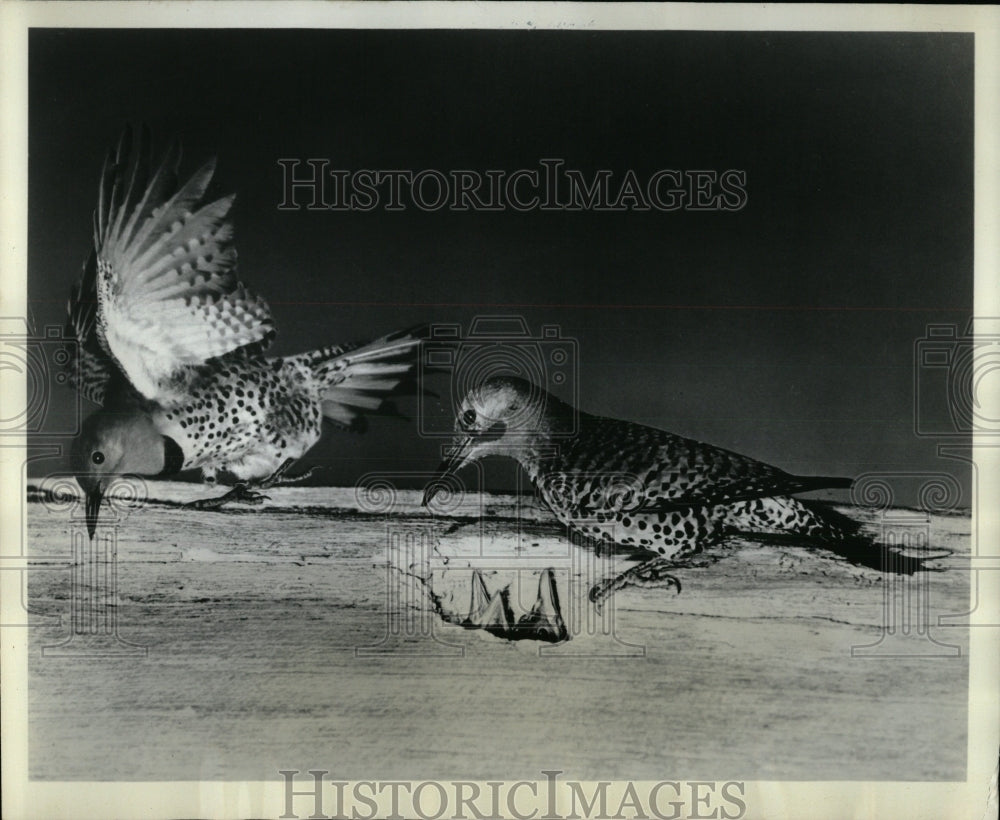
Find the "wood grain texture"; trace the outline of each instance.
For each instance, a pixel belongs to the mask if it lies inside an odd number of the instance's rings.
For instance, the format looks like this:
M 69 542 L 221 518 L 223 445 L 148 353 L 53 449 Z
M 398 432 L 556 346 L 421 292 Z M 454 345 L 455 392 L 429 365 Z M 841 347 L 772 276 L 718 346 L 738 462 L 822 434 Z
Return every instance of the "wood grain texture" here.
M 562 529 L 530 499 L 507 497 L 468 498 L 446 514 L 432 515 L 419 507 L 419 492 L 399 492 L 387 512 L 351 489 L 280 488 L 260 507 L 194 513 L 175 504 L 206 494 L 194 484 L 150 484 L 151 502 L 127 515 L 118 528 L 118 635 L 147 649 L 145 657 L 54 657 L 41 651 L 67 640 L 73 599 L 87 594 L 71 584 L 73 513 L 38 502 L 28 504 L 29 553 L 38 568 L 29 573 L 30 639 L 29 749 L 32 778 L 68 780 L 278 779 L 278 769 L 327 769 L 335 779 L 540 778 L 542 769 L 560 769 L 577 779 L 957 780 L 965 777 L 968 672 L 965 629 L 936 627 L 938 616 L 969 609 L 968 516 L 931 517 L 931 543 L 956 551 L 940 568 L 892 586 L 883 576 L 798 545 L 732 544 L 705 566 L 681 570 L 683 593 L 646 588 L 621 591 L 609 603 L 614 635 L 577 626 L 569 643 L 556 646 L 506 641 L 446 623 L 434 613 L 419 581 L 399 571 L 407 534 L 429 534 L 432 581 L 461 609 L 468 566 L 487 561 L 495 583 L 524 575 L 523 605 L 529 607 L 540 568 L 554 566 L 564 609 L 585 608 L 586 565 L 594 556 L 566 543 Z M 883 606 L 892 590 L 926 595 L 933 642 L 916 634 L 924 615 L 913 609 L 910 637 L 885 635 Z M 873 656 L 852 657 L 852 646 L 877 645 Z M 876 512 L 839 508 L 876 525 Z

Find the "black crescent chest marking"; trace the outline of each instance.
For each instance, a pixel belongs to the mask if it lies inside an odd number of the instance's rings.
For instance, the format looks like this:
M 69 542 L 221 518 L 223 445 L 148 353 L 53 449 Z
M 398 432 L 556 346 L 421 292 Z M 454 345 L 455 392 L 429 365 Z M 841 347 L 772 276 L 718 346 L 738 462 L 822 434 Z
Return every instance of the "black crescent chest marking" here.
M 159 475 L 174 475 L 182 470 L 185 459 L 184 452 L 175 440 L 168 436 L 163 436 L 164 450 L 165 455 L 164 468 Z

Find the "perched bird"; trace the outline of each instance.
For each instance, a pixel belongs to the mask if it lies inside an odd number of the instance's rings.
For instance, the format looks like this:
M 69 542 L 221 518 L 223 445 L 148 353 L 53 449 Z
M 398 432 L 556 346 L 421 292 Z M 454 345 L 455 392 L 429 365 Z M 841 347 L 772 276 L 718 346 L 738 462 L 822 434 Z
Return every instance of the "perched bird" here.
M 349 429 L 360 429 L 367 413 L 395 414 L 390 397 L 412 376 L 419 337 L 416 330 L 396 333 L 366 344 L 335 346 L 275 359 L 263 355 L 275 332 L 268 304 L 237 280 L 233 228 L 228 216 L 234 196 L 205 203 L 203 197 L 215 170 L 212 160 L 178 186 L 179 147 L 174 144 L 153 173 L 148 136 L 144 128 L 136 140 L 128 129 L 104 163 L 94 224 L 93 248 L 70 298 L 68 330 L 77 342 L 76 388 L 102 408 L 86 419 L 72 449 L 72 468 L 86 496 L 86 521 L 91 538 L 95 532 L 101 500 L 110 481 L 123 474 L 166 475 L 198 467 L 205 481 L 212 482 L 224 470 L 241 482 L 223 497 L 194 503 L 200 507 L 214 507 L 228 501 L 260 502 L 264 497 L 253 490 L 288 482 L 284 472 L 320 439 L 323 419 Z
M 445 477 L 489 454 L 515 458 L 526 471 L 541 498 L 563 524 L 596 545 L 609 544 L 654 557 L 591 589 L 591 599 L 596 602 L 614 590 L 633 584 L 681 586 L 679 580 L 668 572 L 704 548 L 736 533 L 776 536 L 796 536 L 836 552 L 855 562 L 888 571 L 908 573 L 921 569 L 924 558 L 889 554 L 860 534 L 860 524 L 820 504 L 791 497 L 797 493 L 822 488 L 851 486 L 849 478 L 793 475 L 754 459 L 640 424 L 591 415 L 573 408 L 530 382 L 518 378 L 494 377 L 468 391 L 457 413 L 454 442 L 423 496 L 425 505 L 438 493 Z

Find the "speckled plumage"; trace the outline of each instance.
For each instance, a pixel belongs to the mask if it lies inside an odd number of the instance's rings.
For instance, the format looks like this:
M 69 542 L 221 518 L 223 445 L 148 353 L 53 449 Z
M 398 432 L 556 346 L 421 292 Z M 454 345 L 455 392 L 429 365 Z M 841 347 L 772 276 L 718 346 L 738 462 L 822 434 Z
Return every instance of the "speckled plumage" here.
M 489 454 L 513 457 L 524 467 L 539 495 L 559 520 L 588 541 L 655 557 L 604 586 L 603 591 L 642 581 L 672 579 L 660 571 L 733 534 L 793 536 L 801 543 L 825 547 L 857 563 L 895 572 L 912 572 L 922 567 L 923 558 L 894 554 L 892 562 L 886 562 L 886 552 L 861 534 L 859 524 L 824 505 L 794 498 L 793 494 L 826 487 L 850 487 L 850 478 L 797 476 L 743 455 L 640 424 L 596 416 L 577 410 L 525 380 L 497 376 L 470 390 L 457 411 L 454 442 L 441 468 L 441 477 Z M 442 483 L 432 481 L 425 492 L 425 504 L 431 500 Z
M 734 531 L 797 534 L 832 540 L 852 535 L 855 529 L 848 521 L 824 520 L 789 495 L 814 488 L 850 485 L 849 479 L 795 476 L 746 456 L 640 424 L 596 416 L 569 407 L 551 396 L 545 397 L 549 423 L 540 425 L 531 445 L 520 450 L 519 458 L 543 500 L 561 521 L 590 538 L 672 557 L 691 553 Z M 565 421 L 576 415 L 576 434 L 564 435 Z
M 320 378 L 302 357 L 267 358 L 234 352 L 208 365 L 191 369 L 177 399 L 151 410 L 157 427 L 177 442 L 186 457 L 182 469 L 200 468 L 207 478 L 213 479 L 218 471 L 225 470 L 244 480 L 270 475 L 289 458 L 297 459 L 319 440 L 322 430 L 322 395 L 330 385 Z

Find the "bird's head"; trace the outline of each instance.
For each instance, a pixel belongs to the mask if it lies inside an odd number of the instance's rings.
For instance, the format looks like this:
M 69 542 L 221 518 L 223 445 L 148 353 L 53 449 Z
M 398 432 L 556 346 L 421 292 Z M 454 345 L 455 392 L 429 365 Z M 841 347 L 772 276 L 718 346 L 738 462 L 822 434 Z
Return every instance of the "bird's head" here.
M 434 478 L 425 490 L 423 504 L 427 504 L 444 485 L 441 480 L 453 474 L 466 465 L 489 455 L 503 455 L 523 461 L 532 450 L 532 445 L 550 434 L 561 416 L 560 409 L 569 407 L 528 380 L 505 376 L 491 378 L 469 390 L 458 408 L 455 423 L 455 437 Z
M 103 409 L 89 417 L 84 423 L 80 434 L 74 442 L 72 452 L 72 469 L 85 495 L 86 519 L 89 536 L 93 539 L 96 529 L 100 504 L 108 487 L 116 477 L 128 474 L 155 475 L 164 472 L 168 459 L 168 443 L 177 449 L 176 444 L 160 434 L 147 414 L 135 411 L 119 412 Z

